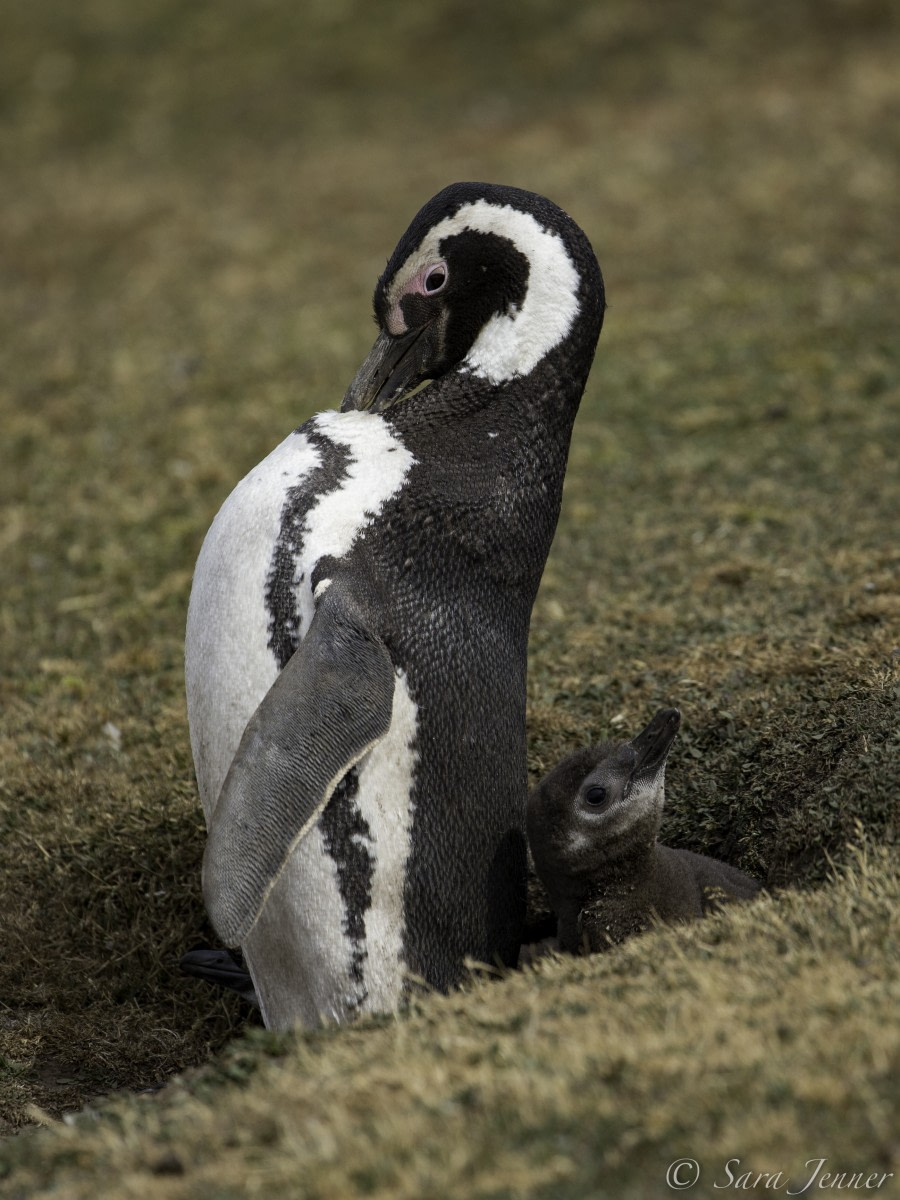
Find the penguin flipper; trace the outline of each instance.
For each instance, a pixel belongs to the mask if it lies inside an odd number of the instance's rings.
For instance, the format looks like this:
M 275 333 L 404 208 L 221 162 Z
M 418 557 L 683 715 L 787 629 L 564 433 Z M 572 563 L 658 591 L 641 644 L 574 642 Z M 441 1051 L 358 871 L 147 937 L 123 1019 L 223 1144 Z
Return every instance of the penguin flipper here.
M 212 924 L 227 946 L 240 945 L 251 930 L 295 847 L 313 826 L 341 779 L 389 730 L 393 703 L 394 669 L 387 649 L 344 590 L 331 585 L 322 597 L 307 634 L 249 720 L 212 814 L 203 866 L 203 893 Z

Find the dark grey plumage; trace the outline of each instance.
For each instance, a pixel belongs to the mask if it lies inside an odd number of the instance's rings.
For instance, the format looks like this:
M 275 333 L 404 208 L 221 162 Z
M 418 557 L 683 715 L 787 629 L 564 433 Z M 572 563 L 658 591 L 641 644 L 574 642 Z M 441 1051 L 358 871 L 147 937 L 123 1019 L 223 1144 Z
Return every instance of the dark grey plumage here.
M 607 742 L 574 752 L 558 764 L 529 795 L 528 834 L 535 867 L 557 915 L 559 947 L 570 952 L 601 951 L 648 928 L 656 920 L 673 922 L 697 919 L 726 901 L 751 899 L 760 889 L 755 880 L 728 864 L 690 851 L 663 846 L 656 842 L 664 803 L 665 762 L 681 720 L 676 709 L 661 709 L 643 731 L 630 742 Z

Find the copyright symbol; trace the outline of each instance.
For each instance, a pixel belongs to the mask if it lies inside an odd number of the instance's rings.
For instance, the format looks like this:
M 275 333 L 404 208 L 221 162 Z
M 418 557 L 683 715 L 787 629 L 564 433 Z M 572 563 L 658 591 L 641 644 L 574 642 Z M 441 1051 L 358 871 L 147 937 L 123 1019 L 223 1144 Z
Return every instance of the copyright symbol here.
M 691 1188 L 698 1182 L 700 1175 L 700 1165 L 694 1158 L 682 1158 L 672 1162 L 666 1170 L 666 1181 L 669 1187 L 676 1190 L 683 1190 Z

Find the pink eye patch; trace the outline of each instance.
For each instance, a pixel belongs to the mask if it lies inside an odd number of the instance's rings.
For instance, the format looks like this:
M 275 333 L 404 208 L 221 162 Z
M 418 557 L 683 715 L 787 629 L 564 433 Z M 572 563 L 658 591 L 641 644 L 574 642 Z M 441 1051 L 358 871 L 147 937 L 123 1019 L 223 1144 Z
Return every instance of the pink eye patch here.
M 407 328 L 401 307 L 402 299 L 409 295 L 433 296 L 443 290 L 449 278 L 449 270 L 445 261 L 426 265 L 416 273 L 405 287 L 401 295 L 389 311 L 386 321 L 388 332 L 395 336 L 406 332 Z

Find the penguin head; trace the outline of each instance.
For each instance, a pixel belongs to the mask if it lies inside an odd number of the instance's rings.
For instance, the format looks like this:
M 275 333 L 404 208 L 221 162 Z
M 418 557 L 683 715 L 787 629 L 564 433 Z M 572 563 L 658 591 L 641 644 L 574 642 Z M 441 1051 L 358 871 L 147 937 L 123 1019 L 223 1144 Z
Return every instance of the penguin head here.
M 664 787 L 666 761 L 681 721 L 677 709 L 660 709 L 643 731 L 630 741 L 602 743 L 576 752 L 560 762 L 530 794 L 528 809 L 528 835 L 536 869 L 552 892 L 548 878 L 591 876 L 618 859 L 655 843 L 665 798 Z
M 374 307 L 379 336 L 344 397 L 342 409 L 384 410 L 423 383 L 457 371 L 496 386 L 530 374 L 545 357 L 573 337 L 583 348 L 585 378 L 602 322 L 604 303 L 602 278 L 588 240 L 576 224 L 549 199 L 518 189 L 489 184 L 459 183 L 445 188 L 421 209 L 398 244 L 375 288 Z

